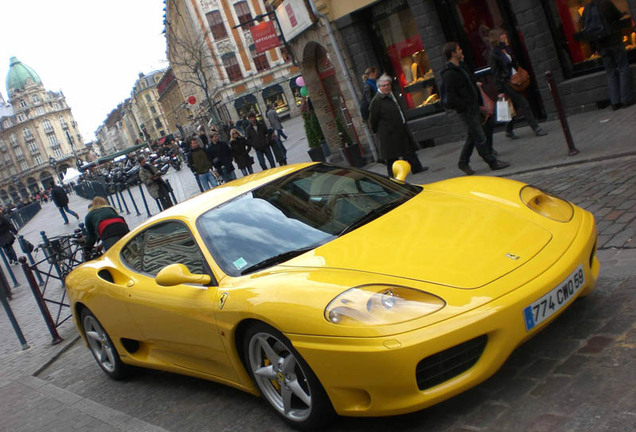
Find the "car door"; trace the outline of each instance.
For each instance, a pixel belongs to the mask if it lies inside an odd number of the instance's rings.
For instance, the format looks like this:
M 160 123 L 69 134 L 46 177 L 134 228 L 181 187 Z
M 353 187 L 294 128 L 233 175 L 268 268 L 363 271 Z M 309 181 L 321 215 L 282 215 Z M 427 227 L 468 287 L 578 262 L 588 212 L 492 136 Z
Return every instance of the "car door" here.
M 127 253 L 126 248 L 140 248 L 141 252 L 135 263 L 129 263 L 137 269 L 131 279 L 129 290 L 129 309 L 148 349 L 150 356 L 154 356 L 157 361 L 164 362 L 183 368 L 230 379 L 234 379 L 234 372 L 229 363 L 215 320 L 215 299 L 217 287 L 215 282 L 210 286 L 187 284 L 166 287 L 158 285 L 154 278 L 161 269 L 170 264 L 179 263 L 186 265 L 191 273 L 199 274 L 203 273 L 212 275 L 200 249 L 188 227 L 181 221 L 163 221 L 145 230 L 128 244 L 122 251 L 122 259 L 126 261 Z

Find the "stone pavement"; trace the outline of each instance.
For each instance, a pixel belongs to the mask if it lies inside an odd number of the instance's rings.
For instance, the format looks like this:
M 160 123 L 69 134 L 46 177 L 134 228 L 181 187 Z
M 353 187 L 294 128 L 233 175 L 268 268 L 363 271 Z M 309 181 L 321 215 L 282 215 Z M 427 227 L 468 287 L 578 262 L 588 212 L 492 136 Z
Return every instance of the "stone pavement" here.
M 635 280 L 636 254 L 633 243 L 636 214 L 636 106 L 613 112 L 607 110 L 590 112 L 571 117 L 569 121 L 576 146 L 582 153 L 570 158 L 557 120 L 542 124 L 549 133 L 547 137 L 534 137 L 528 127 L 517 129 L 518 140 L 507 140 L 502 133 L 495 134 L 495 146 L 500 158 L 511 163 L 510 169 L 492 172 L 475 152 L 471 164 L 478 174 L 503 176 L 534 183 L 594 212 L 599 228 L 599 254 L 603 269 L 612 268 L 609 280 L 599 282 L 600 299 L 605 301 L 606 320 L 594 317 L 591 323 L 577 321 L 576 316 L 564 327 L 583 326 L 580 337 L 588 336 L 602 324 L 610 329 L 596 339 L 579 339 L 604 356 L 631 356 L 631 367 L 636 366 L 633 357 L 635 342 L 633 290 Z M 163 430 L 157 426 L 136 418 L 134 414 L 111 408 L 78 395 L 34 376 L 45 372 L 48 366 L 65 361 L 66 349 L 71 355 L 77 334 L 70 320 L 57 328 L 64 341 L 54 347 L 20 269 L 14 265 L 13 270 L 19 282 L 10 303 L 30 347 L 23 351 L 5 314 L 0 312 L 0 407 L 0 430 L 37 431 L 46 426 L 47 430 L 77 429 L 116 430 Z M 450 143 L 418 151 L 419 158 L 431 169 L 408 179 L 415 183 L 428 183 L 464 174 L 455 167 L 462 143 Z M 521 377 L 518 383 L 524 389 L 528 379 L 536 384 L 543 374 L 552 374 L 560 367 L 556 383 L 543 383 L 552 386 L 576 380 L 581 391 L 585 391 L 585 379 L 577 375 L 581 361 L 589 352 L 578 353 L 574 350 L 569 364 L 557 365 L 554 359 L 543 366 L 539 357 L 530 377 Z M 40 242 L 39 232 L 44 230 L 49 237 L 72 232 L 76 224 L 62 225 L 60 214 L 51 202 L 19 232 L 36 245 Z M 306 141 L 301 120 L 293 119 L 284 124 L 290 138 L 286 143 L 290 163 L 308 161 Z M 178 172 L 170 171 L 169 178 L 180 202 L 199 192 L 188 168 Z M 556 429 L 567 422 L 567 410 L 560 408 L 527 430 L 588 430 L 583 428 Z M 137 190 L 132 189 L 141 214 L 136 214 L 127 195 L 130 214 L 124 213 L 130 225 L 135 226 L 147 217 Z M 479 408 L 479 416 L 490 418 L 486 413 L 511 411 L 515 408 L 512 401 Z M 71 194 L 70 207 L 84 217 L 88 201 Z M 609 304 L 616 305 L 614 294 L 624 299 L 621 316 L 612 322 Z M 617 414 L 634 420 L 636 406 Z M 372 163 L 365 169 L 385 173 L 384 165 Z M 351 426 L 352 419 L 342 423 L 354 429 L 372 424 L 365 421 Z M 482 430 L 478 422 L 467 421 L 468 430 Z M 585 372 L 596 379 L 604 378 L 593 369 Z M 149 202 L 151 213 L 157 213 L 154 203 Z M 616 357 L 614 369 L 625 359 Z M 579 400 L 586 408 L 592 401 Z M 514 367 L 516 354 L 507 365 Z M 613 349 L 602 352 L 604 347 L 611 344 Z M 607 429 L 610 430 L 636 430 L 635 428 Z M 589 172 L 589 180 L 580 175 Z M 636 400 L 633 390 L 628 394 Z

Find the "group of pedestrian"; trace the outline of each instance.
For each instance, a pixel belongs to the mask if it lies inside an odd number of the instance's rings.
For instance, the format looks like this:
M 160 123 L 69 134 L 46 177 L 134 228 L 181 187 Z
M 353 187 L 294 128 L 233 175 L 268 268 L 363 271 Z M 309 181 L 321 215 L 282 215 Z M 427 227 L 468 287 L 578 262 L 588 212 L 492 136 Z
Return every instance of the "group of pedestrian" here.
M 458 42 L 450 41 L 443 46 L 442 52 L 447 63 L 442 75 L 440 90 L 441 101 L 445 108 L 456 111 L 466 129 L 466 138 L 458 162 L 458 168 L 468 175 L 476 174 L 469 163 L 474 148 L 493 171 L 508 168 L 510 164 L 497 158 L 498 154 L 493 147 L 494 113 L 485 104 L 487 97 L 469 66 L 465 63 L 462 49 Z M 379 157 L 386 162 L 388 175 L 392 176 L 392 165 L 395 160 L 402 159 L 410 162 L 414 173 L 425 170 L 415 154 L 416 145 L 407 125 L 405 115 L 398 101 L 391 91 L 392 79 L 388 74 L 380 75 L 378 68 L 369 67 L 362 77 L 364 84 L 360 107 L 362 118 L 368 121 L 373 132 L 377 134 L 379 141 Z M 524 94 L 525 88 L 514 85 L 524 73 L 510 46 L 507 33 L 501 29 L 494 29 L 489 32 L 489 66 L 498 94 L 498 101 L 509 102 L 515 114 L 505 127 L 505 136 L 510 139 L 517 139 L 514 128 L 522 116 L 537 137 L 548 135 L 546 131 L 539 125 Z M 583 21 L 589 22 L 590 9 L 597 8 L 608 26 L 607 32 L 601 38 L 589 40 L 594 51 L 599 51 L 607 72 L 610 101 L 613 110 L 631 105 L 629 66 L 624 46 L 620 37 L 621 21 L 624 14 L 618 10 L 611 0 L 592 0 L 583 11 Z

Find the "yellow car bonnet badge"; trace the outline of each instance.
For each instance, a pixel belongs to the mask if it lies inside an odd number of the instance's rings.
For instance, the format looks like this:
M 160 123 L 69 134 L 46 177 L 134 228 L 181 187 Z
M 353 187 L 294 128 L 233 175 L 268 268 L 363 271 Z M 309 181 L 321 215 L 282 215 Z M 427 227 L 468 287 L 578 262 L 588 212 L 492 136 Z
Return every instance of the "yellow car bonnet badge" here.
M 219 301 L 219 310 L 222 310 L 225 304 L 228 297 L 228 293 L 226 292 L 225 292 L 220 296 Z
M 505 255 L 506 257 L 516 261 L 517 259 L 518 261 L 521 257 L 517 255 L 515 255 L 511 253 L 506 253 Z

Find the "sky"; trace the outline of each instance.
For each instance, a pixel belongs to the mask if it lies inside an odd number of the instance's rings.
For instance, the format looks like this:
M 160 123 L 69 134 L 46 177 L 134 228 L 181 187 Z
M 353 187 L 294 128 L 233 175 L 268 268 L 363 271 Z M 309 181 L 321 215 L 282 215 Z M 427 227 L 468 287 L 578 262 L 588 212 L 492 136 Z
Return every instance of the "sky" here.
M 163 0 L 110 0 L 103 2 L 84 0 L 0 0 L 0 74 L 2 78 L 0 92 L 8 102 L 6 79 L 9 70 L 10 58 L 14 56 L 37 73 L 47 90 L 62 91 L 78 125 L 85 143 L 95 139 L 95 131 L 106 119 L 107 115 L 129 96 L 140 72 L 146 73 L 167 67 L 166 52 L 166 40 L 163 34 Z

